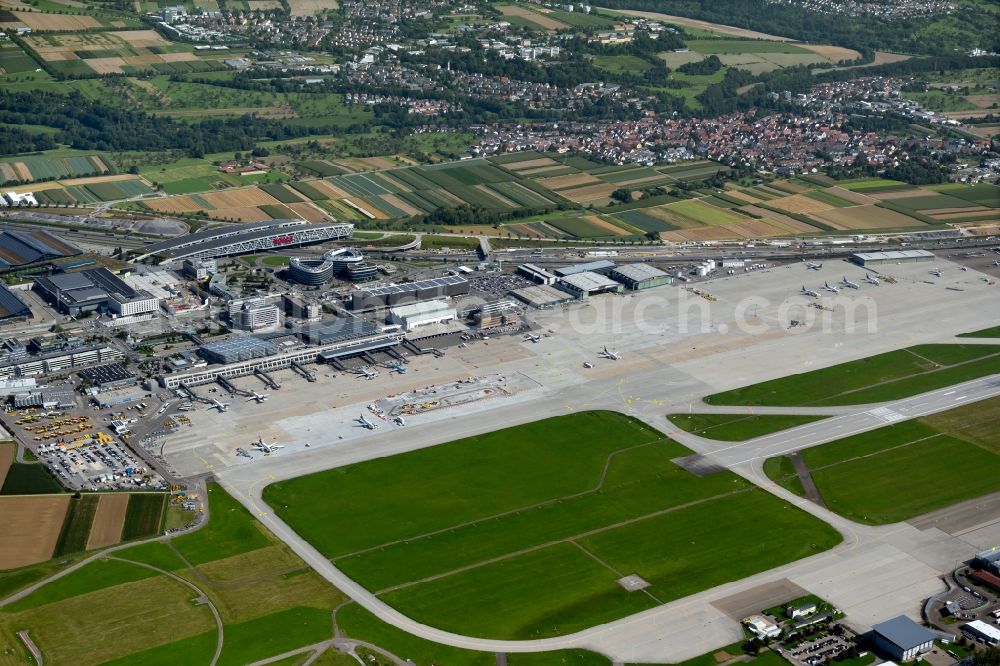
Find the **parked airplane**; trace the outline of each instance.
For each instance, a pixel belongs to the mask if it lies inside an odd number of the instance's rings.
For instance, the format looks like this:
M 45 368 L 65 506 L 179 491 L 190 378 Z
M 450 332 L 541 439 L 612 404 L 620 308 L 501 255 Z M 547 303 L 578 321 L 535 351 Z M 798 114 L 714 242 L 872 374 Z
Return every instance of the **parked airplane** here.
M 818 270 L 822 269 L 823 264 L 822 263 L 810 262 L 806 262 L 806 265 L 807 269 Z
M 376 430 L 380 426 L 368 420 L 362 413 L 356 421 L 363 427 L 369 430 Z
M 406 367 L 400 364 L 394 364 L 390 365 L 390 369 L 394 371 L 399 374 L 405 374 L 407 371 Z
M 825 281 L 824 284 L 824 289 L 831 292 L 832 293 L 839 293 L 839 289 L 836 286 L 832 285 L 827 281 Z
M 525 341 L 529 341 L 533 343 L 537 343 L 541 341 L 541 336 L 538 335 L 526 334 L 524 338 Z
M 942 275 L 941 270 L 937 268 L 934 268 L 934 269 L 930 271 L 930 274 L 935 276 L 936 277 L 941 277 Z
M 394 423 L 399 426 L 405 426 L 406 424 L 404 417 L 400 415 L 401 416 L 396 416 L 394 419 Z
M 868 283 L 876 286 L 880 285 L 880 280 L 876 277 L 870 274 L 866 274 L 864 280 Z
M 800 294 L 816 298 L 820 295 L 815 291 L 808 289 L 803 285 L 801 288 Z
M 859 289 L 859 284 L 851 281 L 850 281 L 845 275 L 841 284 L 846 287 L 853 289 Z
M 212 408 L 218 409 L 220 413 L 228 411 L 229 403 L 223 403 L 213 397 L 211 400 L 212 404 Z
M 252 391 L 252 396 L 247 401 L 253 400 L 258 403 L 262 403 L 268 399 L 268 394 L 260 394 Z
M 279 449 L 285 448 L 285 446 L 280 444 L 274 443 L 269 444 L 263 440 L 263 436 L 259 436 L 258 441 L 252 443 L 252 446 L 258 450 L 266 454 L 270 454 Z
M 367 368 L 360 368 L 354 371 L 354 373 L 360 376 L 362 376 L 369 380 L 371 380 L 377 377 L 377 373 Z
M 619 352 L 607 349 L 607 346 L 604 346 L 602 351 L 599 355 L 604 358 L 612 360 L 620 360 L 621 357 Z

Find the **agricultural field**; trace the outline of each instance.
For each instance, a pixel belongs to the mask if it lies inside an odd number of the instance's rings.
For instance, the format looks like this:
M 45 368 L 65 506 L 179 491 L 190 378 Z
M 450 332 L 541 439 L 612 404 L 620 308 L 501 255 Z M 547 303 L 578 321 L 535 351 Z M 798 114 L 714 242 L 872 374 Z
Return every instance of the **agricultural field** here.
M 48 182 L 32 185 L 30 189 L 41 205 L 86 205 L 110 201 L 117 201 L 151 194 L 155 191 L 142 177 L 126 174 L 110 176 L 101 176 Z M 26 188 L 16 188 L 21 191 Z
M 143 178 L 159 187 L 165 194 L 179 194 L 203 192 L 260 183 L 277 182 L 287 180 L 288 176 L 281 172 L 271 171 L 262 175 L 240 175 L 223 173 L 208 159 L 182 158 L 171 162 L 145 165 L 137 169 Z M 128 159 L 141 159 L 142 155 L 135 156 L 128 154 Z
M 835 230 L 882 230 L 916 228 L 927 226 L 924 222 L 897 211 L 881 206 L 872 205 L 835 209 L 810 213 L 810 217 Z
M 27 628 L 48 659 L 83 665 L 141 663 L 209 663 L 219 641 L 225 642 L 218 664 L 237 666 L 331 638 L 330 612 L 346 599 L 254 521 L 253 517 L 215 484 L 209 485 L 210 522 L 199 531 L 172 539 L 170 546 L 157 541 L 117 551 L 109 558 L 95 561 L 0 610 L 0 654 L 21 649 L 15 632 Z M 0 576 L 0 587 L 5 595 L 46 575 L 50 568 L 47 564 Z M 208 606 L 193 601 L 203 593 L 223 621 L 221 636 Z M 102 519 L 100 503 L 95 521 Z
M 55 180 L 88 176 L 106 175 L 115 173 L 115 164 L 105 155 L 94 154 L 68 157 L 25 156 L 0 160 L 0 186 L 44 180 Z
M 64 74 L 136 74 L 140 72 L 166 74 L 198 72 L 205 72 L 225 68 L 219 61 L 199 57 L 189 45 L 173 43 L 165 39 L 153 30 L 122 30 L 102 32 L 66 32 L 27 35 L 24 40 L 26 46 L 53 69 Z
M 838 182 L 837 185 L 842 188 L 847 190 L 869 194 L 876 192 L 911 189 L 911 186 L 901 182 L 892 180 L 877 178 L 864 178 Z
M 52 479 L 40 464 L 14 464 L 7 473 L 0 501 L 0 515 L 4 515 L 4 525 L 0 532 L 0 570 L 21 567 L 129 540 L 152 536 L 160 533 L 167 495 L 160 493 L 134 494 L 84 494 L 79 499 L 51 488 Z M 24 468 L 29 468 L 38 474 L 28 473 Z M 0 449 L 14 448 L 5 444 Z
M 795 44 L 787 42 L 756 39 L 712 38 L 687 40 L 688 51 L 664 52 L 659 55 L 672 70 L 682 65 L 701 61 L 711 55 L 717 55 L 724 67 L 716 76 L 720 81 L 727 68 L 741 69 L 757 75 L 779 69 L 801 65 L 836 63 L 842 60 L 853 60 L 861 56 L 856 51 L 832 46 Z M 675 73 L 670 77 L 675 80 L 686 81 L 695 85 L 693 89 L 682 89 L 675 91 L 689 97 L 689 104 L 696 105 L 692 97 L 701 92 L 707 84 L 715 81 L 706 81 L 698 77 L 687 77 L 680 73 Z
M 996 427 L 1000 414 L 1000 399 L 993 398 L 918 419 L 906 421 L 804 450 L 801 456 L 825 504 L 831 509 L 855 521 L 871 524 L 883 524 L 901 521 L 959 502 L 1000 490 L 1000 432 Z M 765 465 L 765 470 L 774 481 L 788 481 L 788 464 Z M 919 493 L 913 493 L 914 486 L 921 489 Z
M 546 12 L 522 5 L 512 4 L 497 5 L 505 20 L 516 26 L 521 26 L 533 29 L 554 32 L 572 27 L 568 24 L 553 18 Z
M 9 29 L 13 29 L 19 24 L 28 27 L 34 32 L 67 32 L 105 28 L 118 29 L 137 27 L 143 27 L 142 23 L 136 18 L 121 14 L 104 13 L 98 10 L 74 9 L 73 13 L 64 13 L 56 11 L 38 11 L 31 7 L 26 11 L 13 11 L 9 13 L 14 20 Z M 55 5 L 61 9 L 66 7 Z
M 706 438 L 725 441 L 742 441 L 759 437 L 806 424 L 825 418 L 821 416 L 781 415 L 713 414 L 673 414 L 668 417 L 670 422 L 682 430 Z
M 523 207 L 554 208 L 560 197 L 531 180 L 482 160 L 452 162 L 429 166 L 399 167 L 384 158 L 370 158 L 363 161 L 312 161 L 301 165 L 315 172 L 334 171 L 338 172 L 320 179 L 178 196 L 145 202 L 150 209 L 167 213 L 193 213 L 204 210 L 211 218 L 238 221 L 251 221 L 298 216 L 320 220 L 323 210 L 339 219 L 356 220 L 388 220 L 424 215 L 442 207 L 453 207 L 465 204 L 496 210 L 510 210 Z M 187 180 L 175 181 L 174 188 L 197 186 L 196 182 Z M 149 177 L 171 173 L 160 166 L 161 171 L 149 170 Z M 352 167 L 369 169 L 349 172 Z M 292 213 L 281 204 L 288 204 Z M 172 187 L 168 181 L 163 188 Z
M 826 526 L 727 471 L 700 479 L 670 461 L 691 452 L 649 426 L 611 412 L 586 412 L 540 421 L 413 452 L 280 482 L 265 488 L 264 497 L 282 518 L 346 573 L 407 615 L 440 628 L 478 636 L 525 639 L 567 633 L 617 618 L 832 547 L 841 537 Z M 636 572 L 651 584 L 644 592 L 628 592 L 617 583 L 618 571 Z M 718 524 L 718 540 L 693 539 L 707 519 Z M 700 566 L 719 552 L 727 552 L 730 565 L 724 570 Z M 358 490 L 376 481 L 389 491 L 373 497 Z M 751 525 L 737 517 L 748 511 L 766 518 Z
M 38 66 L 36 62 L 29 56 L 16 44 L 8 40 L 4 40 L 0 45 L 0 74 L 4 75 L 9 74 L 19 74 L 23 72 L 33 72 Z
M 962 382 L 1000 372 L 1000 346 L 931 344 L 906 348 L 799 374 L 793 375 L 707 396 L 705 402 L 712 405 L 773 406 L 848 405 L 872 403 L 899 399 Z

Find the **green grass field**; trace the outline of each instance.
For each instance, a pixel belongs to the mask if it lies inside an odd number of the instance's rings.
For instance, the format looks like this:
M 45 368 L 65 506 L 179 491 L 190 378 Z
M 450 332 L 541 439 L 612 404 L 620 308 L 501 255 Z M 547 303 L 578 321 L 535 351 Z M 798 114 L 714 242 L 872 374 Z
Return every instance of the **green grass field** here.
M 706 39 L 702 40 L 687 40 L 686 45 L 693 51 L 706 54 L 774 53 L 799 54 L 806 52 L 802 48 L 789 43 L 773 41 L 730 39 Z
M 840 182 L 836 184 L 840 187 L 852 191 L 857 191 L 861 192 L 870 191 L 884 191 L 900 189 L 909 189 L 911 186 L 901 182 L 892 180 L 877 178 L 864 178 L 855 180 Z
M 898 399 L 1000 372 L 1000 346 L 935 344 L 910 347 L 821 369 L 793 375 L 707 396 L 705 402 L 712 405 L 773 406 L 838 405 L 864 404 Z
M 32 463 L 19 463 L 15 461 L 11 463 L 0 491 L 0 495 L 50 494 L 64 492 L 64 488 L 48 471 L 45 465 Z M 14 442 L 0 442 L 0 446 L 15 446 Z
M 135 493 L 130 496 L 127 508 L 125 521 L 122 532 L 122 541 L 153 536 L 160 532 L 168 496 L 164 493 Z
M 257 523 L 251 519 L 246 509 L 217 486 L 209 485 L 211 520 L 212 530 L 200 530 L 191 534 L 181 536 L 172 540 L 174 548 L 193 564 L 200 564 L 236 555 L 267 546 L 271 542 Z
M 707 438 L 725 441 L 742 441 L 784 430 L 826 418 L 821 416 L 772 415 L 726 414 L 673 414 L 668 417 L 673 424 L 685 431 Z
M 699 479 L 670 461 L 691 452 L 645 425 L 612 412 L 587 412 L 549 419 L 409 453 L 281 482 L 265 488 L 264 497 L 280 516 L 346 573 L 404 612 L 441 628 L 490 637 L 531 638 L 567 633 L 630 614 L 668 600 L 831 547 L 840 537 L 823 525 L 727 472 Z M 733 523 L 715 540 L 691 539 L 710 515 L 733 515 Z M 621 569 L 638 573 L 653 584 L 647 593 L 627 593 L 615 582 Z M 748 538 L 737 524 L 738 504 L 747 502 L 768 519 L 753 524 L 754 538 Z M 721 547 L 728 550 L 733 564 L 722 571 L 707 571 L 697 563 Z M 360 490 L 374 483 L 394 491 L 373 495 Z M 631 544 L 626 550 L 614 547 L 615 542 Z
M 424 235 L 421 240 L 421 249 L 436 249 L 449 248 L 459 250 L 469 250 L 479 247 L 479 240 L 474 237 L 442 236 Z M 392 238 L 401 238 L 399 237 L 389 237 Z
M 636 56 L 624 55 L 602 56 L 594 56 L 592 61 L 595 67 L 614 73 L 626 73 L 640 75 L 652 67 L 648 62 Z
M 61 532 L 53 553 L 53 557 L 61 557 L 68 554 L 84 551 L 89 537 L 100 496 L 95 494 L 86 494 L 78 499 L 74 497 L 70 501 Z
M 1000 326 L 989 327 L 991 328 L 982 329 L 977 331 L 961 334 L 957 337 L 984 338 L 1000 338 Z
M 729 212 L 724 209 L 714 207 L 697 200 L 687 200 L 665 206 L 663 209 L 706 225 L 734 224 L 745 220 L 742 217 Z
M 855 521 L 872 524 L 883 524 L 901 521 L 959 502 L 1000 490 L 1000 432 L 995 428 L 1000 419 L 1000 399 L 994 398 L 919 419 L 906 421 L 804 450 L 800 453 L 822 497 L 829 508 Z M 795 474 L 788 459 L 784 456 L 767 460 L 764 469 L 769 478 L 783 485 Z

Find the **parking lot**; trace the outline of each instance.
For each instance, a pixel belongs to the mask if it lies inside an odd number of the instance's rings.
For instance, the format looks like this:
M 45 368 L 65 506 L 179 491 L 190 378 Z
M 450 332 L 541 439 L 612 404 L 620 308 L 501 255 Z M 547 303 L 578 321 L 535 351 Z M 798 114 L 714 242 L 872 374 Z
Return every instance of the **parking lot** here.
M 73 397 L 72 404 L 67 402 L 60 408 L 25 407 L 19 408 L 7 407 L 3 415 L 4 425 L 40 459 L 57 479 L 67 487 L 76 490 L 92 490 L 157 489 L 165 486 L 163 479 L 128 447 L 132 429 L 153 417 L 160 404 L 155 400 L 119 406 L 103 410 L 75 391 L 75 384 L 71 379 L 61 383 Z
M 786 650 L 784 654 L 793 664 L 807 666 L 817 666 L 832 660 L 838 655 L 850 648 L 850 643 L 841 637 L 835 636 L 825 636 L 818 639 L 802 643 L 791 650 Z

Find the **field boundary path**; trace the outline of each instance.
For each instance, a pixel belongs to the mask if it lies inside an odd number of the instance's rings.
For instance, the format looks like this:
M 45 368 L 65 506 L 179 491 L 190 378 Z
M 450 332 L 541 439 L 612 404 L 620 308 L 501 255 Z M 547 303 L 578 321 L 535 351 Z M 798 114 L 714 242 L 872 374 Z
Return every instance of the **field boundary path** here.
M 743 638 L 739 625 L 711 606 L 709 602 L 779 578 L 788 578 L 839 605 L 858 627 L 883 618 L 903 604 L 918 601 L 939 589 L 939 573 L 950 569 L 975 546 L 937 530 L 921 531 L 905 523 L 878 527 L 859 525 L 777 486 L 763 474 L 763 460 L 888 425 L 876 409 L 886 407 L 906 418 L 914 418 L 1000 395 L 1000 376 L 995 375 L 892 402 L 825 409 L 810 408 L 754 409 L 756 413 L 829 413 L 832 417 L 744 442 L 719 442 L 680 432 L 667 420 L 668 400 L 629 401 L 623 394 L 619 378 L 594 381 L 557 390 L 529 402 L 502 406 L 473 418 L 413 426 L 404 440 L 384 432 L 365 439 L 363 446 L 333 447 L 273 460 L 269 466 L 238 466 L 217 473 L 219 483 L 312 568 L 377 618 L 415 636 L 450 646 L 486 652 L 524 653 L 576 648 L 598 651 L 617 661 L 681 661 Z M 844 535 L 843 543 L 822 553 L 662 605 L 637 614 L 568 635 L 534 640 L 498 640 L 465 636 L 428 626 L 397 611 L 344 573 L 278 517 L 262 499 L 263 488 L 276 481 L 476 435 L 485 428 L 515 426 L 564 411 L 569 404 L 617 411 L 636 417 L 769 492 L 823 520 Z M 637 372 L 629 376 L 630 388 L 660 398 L 664 390 L 659 372 Z M 999 530 L 982 538 L 1000 538 Z M 873 588 L 884 592 L 873 600 Z M 687 391 L 690 387 L 678 386 L 674 391 Z M 726 411 L 705 406 L 705 411 Z

